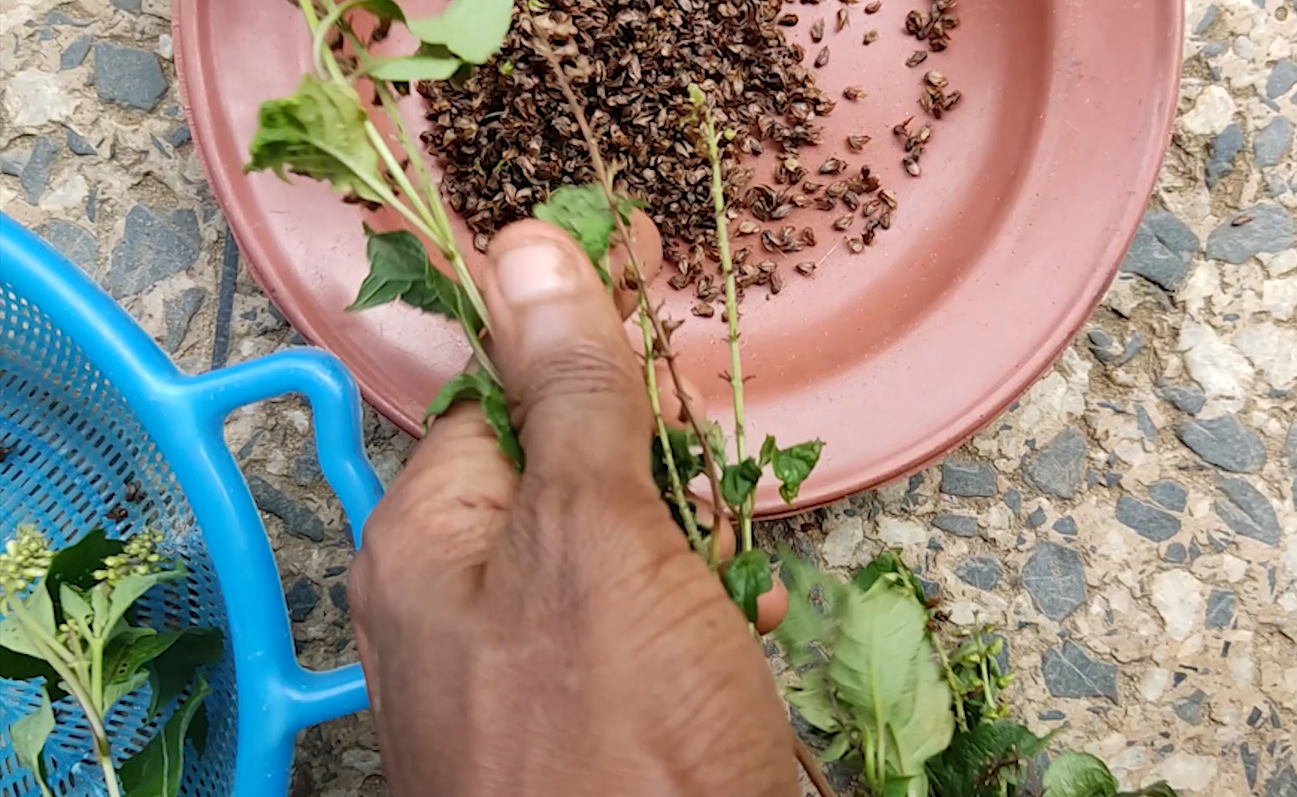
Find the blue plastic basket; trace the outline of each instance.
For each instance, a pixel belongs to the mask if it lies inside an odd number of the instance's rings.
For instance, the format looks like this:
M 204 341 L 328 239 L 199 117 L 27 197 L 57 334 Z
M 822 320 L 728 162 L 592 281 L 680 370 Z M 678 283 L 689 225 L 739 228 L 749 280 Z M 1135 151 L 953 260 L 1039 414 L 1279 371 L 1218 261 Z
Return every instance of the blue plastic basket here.
M 365 708 L 367 692 L 357 664 L 330 672 L 307 672 L 296 661 L 282 590 L 263 524 L 244 480 L 223 439 L 223 420 L 239 406 L 289 393 L 303 394 L 312 405 L 321 470 L 338 494 L 357 538 L 382 489 L 364 454 L 360 430 L 360 401 L 354 384 L 339 361 L 318 350 L 298 349 L 200 376 L 186 377 L 113 300 L 47 245 L 0 212 L 0 445 L 11 450 L 0 465 L 0 544 L 13 537 L 19 524 L 34 523 L 61 546 L 100 526 L 118 538 L 150 526 L 166 533 L 168 549 L 184 561 L 190 574 L 186 581 L 153 591 L 141 608 L 140 618 L 159 628 L 217 627 L 226 633 L 226 654 L 210 678 L 214 690 L 207 705 L 210 726 L 205 756 L 187 755 L 181 793 L 195 797 L 282 797 L 288 789 L 296 731 Z M 55 707 L 59 725 L 45 748 L 50 785 L 58 795 L 101 795 L 106 788 L 90 751 L 88 730 L 76 703 L 67 697 Z M 0 796 L 35 797 L 39 794 L 30 773 L 18 766 L 6 728 L 37 705 L 36 692 L 27 682 L 0 681 Z M 124 760 L 148 742 L 175 704 L 149 722 L 147 688 L 117 705 L 108 718 L 115 759 Z M 139 482 L 147 496 L 137 504 L 124 501 L 126 483 Z M 104 515 L 116 504 L 128 508 L 128 517 L 115 524 Z

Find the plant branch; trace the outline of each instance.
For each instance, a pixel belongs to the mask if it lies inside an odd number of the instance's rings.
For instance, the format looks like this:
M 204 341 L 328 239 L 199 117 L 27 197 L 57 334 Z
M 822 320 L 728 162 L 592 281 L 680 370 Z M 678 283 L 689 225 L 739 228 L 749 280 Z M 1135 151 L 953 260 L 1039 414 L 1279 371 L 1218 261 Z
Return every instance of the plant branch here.
M 794 749 L 796 757 L 821 797 L 837 797 L 836 792 L 821 770 L 814 755 L 799 737 L 794 732 Z
M 627 248 L 628 265 L 638 293 L 641 311 L 648 307 L 648 317 L 658 344 L 658 349 L 666 363 L 688 423 L 700 442 L 705 469 L 710 485 L 713 509 L 718 515 L 725 505 L 721 488 L 719 468 L 711 451 L 701 422 L 693 411 L 683 389 L 684 382 L 677 366 L 669 335 L 657 313 L 652 311 L 649 303 L 644 271 L 634 248 L 634 241 L 622 217 L 612 186 L 611 180 L 595 136 L 581 103 L 564 73 L 560 62 L 550 46 L 537 35 L 533 35 L 533 45 L 546 61 L 577 122 L 587 147 L 596 176 L 605 194 L 618 235 Z M 716 560 L 719 539 L 714 536 L 710 564 L 714 570 L 719 564 Z M 525 3 L 522 7 L 530 20 L 535 20 Z
M 717 237 L 720 253 L 722 273 L 725 280 L 726 312 L 731 365 L 729 373 L 735 422 L 735 441 L 737 461 L 741 463 L 746 459 L 744 408 L 744 384 L 739 340 L 737 290 L 727 224 L 722 170 L 719 152 L 719 142 L 714 120 L 704 100 L 699 107 L 702 127 L 707 146 L 712 175 L 712 193 Z M 752 512 L 753 498 L 748 498 L 741 507 L 736 507 L 741 525 L 742 550 L 746 552 L 752 548 Z

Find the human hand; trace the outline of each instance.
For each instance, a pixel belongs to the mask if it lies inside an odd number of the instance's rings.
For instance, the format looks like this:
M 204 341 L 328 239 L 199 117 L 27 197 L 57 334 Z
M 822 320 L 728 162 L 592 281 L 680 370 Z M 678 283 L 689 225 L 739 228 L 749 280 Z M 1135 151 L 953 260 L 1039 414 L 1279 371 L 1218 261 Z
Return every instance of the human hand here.
M 649 441 L 654 428 L 639 362 L 629 346 L 620 315 L 584 254 L 564 232 L 531 219 L 504 229 L 492 244 L 483 287 L 494 328 L 493 357 L 502 373 L 527 459 L 526 474 L 516 475 L 476 406 L 459 405 L 437 421 L 366 526 L 364 545 L 351 572 L 350 599 L 389 785 L 398 797 L 531 797 L 601 795 L 788 797 L 798 792 L 791 731 L 762 654 L 742 614 L 675 525 L 651 477 Z M 655 228 L 640 214 L 633 233 L 647 266 L 660 266 L 661 244 Z

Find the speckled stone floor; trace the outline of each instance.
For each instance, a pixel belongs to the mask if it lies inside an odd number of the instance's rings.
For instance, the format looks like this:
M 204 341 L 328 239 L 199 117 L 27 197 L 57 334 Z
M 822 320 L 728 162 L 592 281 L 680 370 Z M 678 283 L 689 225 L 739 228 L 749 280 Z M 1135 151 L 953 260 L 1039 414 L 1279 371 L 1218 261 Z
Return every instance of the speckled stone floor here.
M 1293 247 L 1297 184 L 1292 131 L 1297 113 L 1297 6 L 1280 0 L 1188 0 L 1186 55 L 1175 135 L 1153 198 L 1122 272 L 1081 336 L 1017 406 L 942 464 L 912 478 L 761 529 L 763 541 L 791 538 L 831 568 L 852 569 L 884 546 L 902 546 L 943 594 L 954 621 L 991 620 L 1009 628 L 1024 720 L 1040 732 L 1062 729 L 1061 741 L 1103 756 L 1128 788 L 1164 777 L 1185 795 L 1297 797 L 1292 747 L 1297 719 L 1297 255 Z M 165 0 L 4 0 L 0 5 L 0 207 L 42 234 L 106 286 L 187 370 L 199 372 L 290 346 L 299 340 L 247 276 L 206 185 L 178 102 Z M 323 484 L 308 438 L 309 414 L 298 403 L 281 400 L 237 414 L 226 431 L 268 520 L 303 662 L 322 668 L 355 659 L 343 582 L 351 553 L 337 501 Z M 363 715 L 302 734 L 294 796 L 386 795 L 371 725 Z M 371 458 L 387 480 L 400 468 L 410 441 L 371 412 L 366 421 Z

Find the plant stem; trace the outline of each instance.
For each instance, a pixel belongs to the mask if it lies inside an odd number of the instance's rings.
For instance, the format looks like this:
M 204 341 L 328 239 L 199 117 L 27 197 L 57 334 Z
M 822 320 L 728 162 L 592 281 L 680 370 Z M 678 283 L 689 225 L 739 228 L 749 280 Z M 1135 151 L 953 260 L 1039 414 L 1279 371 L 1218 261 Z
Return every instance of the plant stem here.
M 90 640 L 91 666 L 91 696 L 96 702 L 96 708 L 100 713 L 104 713 L 107 707 L 102 705 L 103 687 L 103 664 L 104 642 L 101 638 L 95 637 Z
M 957 676 L 953 671 L 949 658 L 944 645 L 935 635 L 931 635 L 931 640 L 939 655 L 952 696 L 952 702 L 954 706 L 958 725 L 961 731 L 967 732 L 968 728 L 962 691 L 962 685 Z
M 662 457 L 668 476 L 672 497 L 681 516 L 690 543 L 699 554 L 705 553 L 705 547 L 698 530 L 697 522 L 687 500 L 679 475 L 666 424 L 662 412 L 656 373 L 652 326 L 649 316 L 651 309 L 642 297 L 638 314 L 645 348 L 645 380 L 656 425 L 658 438 L 663 451 Z M 712 534 L 716 536 L 716 527 Z
M 795 754 L 809 778 L 821 797 L 837 797 L 836 792 L 821 770 L 814 755 L 794 732 L 794 748 Z
M 635 284 L 642 307 L 649 303 L 643 268 L 634 247 L 634 242 L 618 208 L 609 173 L 583 107 L 562 70 L 561 64 L 550 46 L 539 37 L 533 35 L 533 45 L 546 61 L 577 122 L 588 150 L 596 177 L 603 190 L 614 220 L 616 230 L 627 251 L 627 267 Z M 667 366 L 690 427 L 701 442 L 702 455 L 712 497 L 713 511 L 719 514 L 725 505 L 721 488 L 719 468 L 711 451 L 701 422 L 693 411 L 683 389 L 684 382 L 676 363 L 676 356 L 670 344 L 670 336 L 656 311 L 648 315 L 662 358 Z M 714 571 L 719 565 L 715 555 L 718 539 L 714 538 L 711 566 Z M 529 19 L 533 18 L 528 7 L 525 3 L 522 7 Z
M 703 120 L 703 131 L 706 139 L 712 174 L 712 191 L 717 237 L 726 289 L 726 310 L 730 356 L 730 379 L 735 425 L 735 443 L 738 462 L 746 460 L 744 408 L 744 387 L 738 325 L 737 290 L 725 209 L 723 177 L 719 151 L 719 143 L 714 120 L 709 109 L 704 105 L 701 109 Z M 746 552 L 752 549 L 752 498 L 737 508 L 742 531 L 742 550 Z
M 74 666 L 76 662 L 75 657 L 62 645 L 45 631 L 27 609 L 20 598 L 16 596 L 8 596 L 10 611 L 24 627 L 32 642 L 39 648 L 43 648 L 60 661 L 65 666 Z M 55 661 L 51 658 L 50 665 L 55 665 Z
M 105 739 L 101 750 L 98 745 L 99 740 L 95 740 L 96 746 L 96 755 L 104 777 L 109 797 L 121 797 L 121 793 L 109 748 Z

